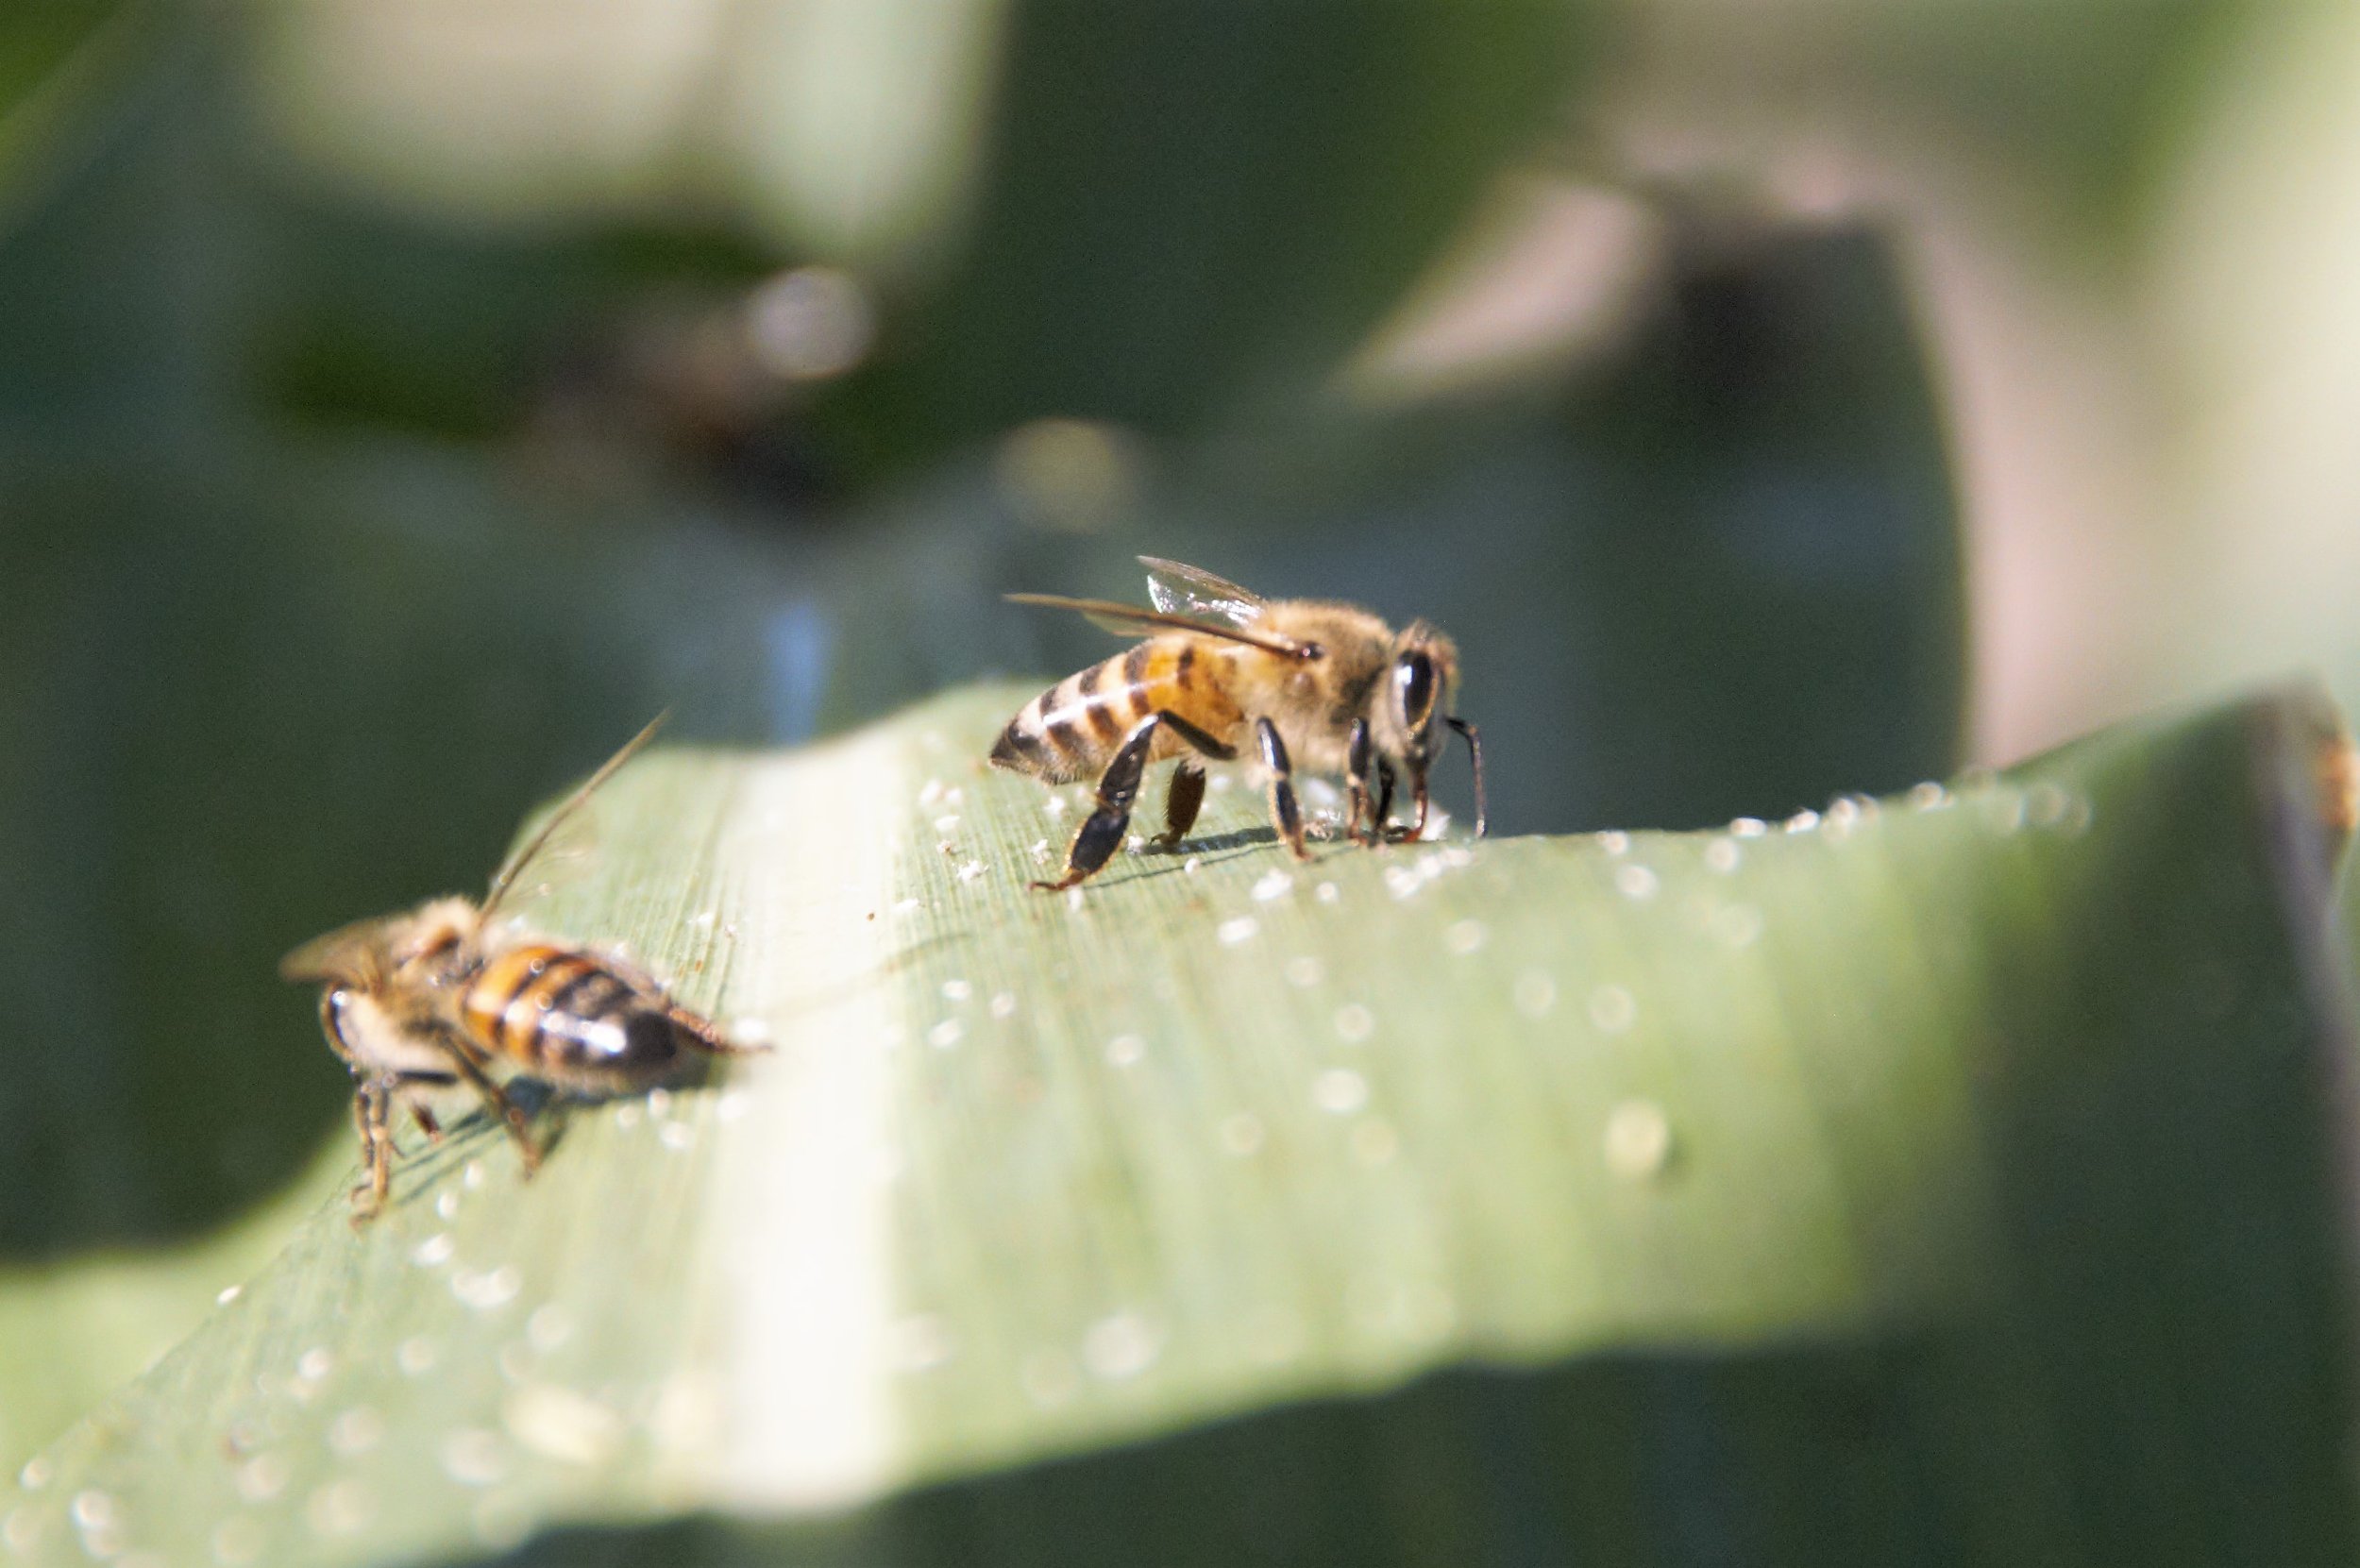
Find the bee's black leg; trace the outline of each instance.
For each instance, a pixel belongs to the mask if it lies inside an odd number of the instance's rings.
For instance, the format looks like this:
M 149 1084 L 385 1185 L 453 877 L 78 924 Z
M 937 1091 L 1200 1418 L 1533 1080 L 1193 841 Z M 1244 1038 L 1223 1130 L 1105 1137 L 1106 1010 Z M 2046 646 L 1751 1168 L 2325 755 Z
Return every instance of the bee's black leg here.
M 1390 840 L 1391 826 L 1388 820 L 1396 788 L 1396 775 L 1390 760 L 1381 757 L 1376 760 L 1377 793 L 1372 815 L 1372 847 L 1381 847 Z
M 1206 788 L 1206 776 L 1203 767 L 1184 757 L 1178 764 L 1172 780 L 1167 798 L 1166 830 L 1155 842 L 1166 851 L 1177 848 L 1197 818 Z
M 1146 763 L 1163 716 L 1152 715 L 1134 729 L 1103 772 L 1097 785 L 1095 809 L 1082 825 L 1069 848 L 1064 876 L 1054 882 L 1034 881 L 1034 889 L 1053 891 L 1072 887 L 1102 868 L 1123 840 Z
M 464 1041 L 446 1033 L 440 1039 L 458 1077 L 478 1093 L 490 1110 L 504 1123 L 518 1147 L 527 1178 L 535 1172 L 543 1154 L 529 1130 L 524 1113 L 481 1069 Z
M 1270 802 L 1274 824 L 1293 857 L 1299 861 L 1311 858 L 1304 844 L 1301 815 L 1290 775 L 1290 762 L 1284 742 L 1267 717 L 1256 719 L 1256 734 L 1262 759 L 1271 775 Z
M 1364 833 L 1363 824 L 1372 803 L 1369 787 L 1372 750 L 1367 720 L 1363 717 L 1355 719 L 1350 733 L 1346 769 L 1347 801 L 1346 835 L 1355 844 L 1373 845 L 1382 842 L 1382 813 L 1372 818 Z
M 354 1189 L 352 1222 L 357 1227 L 372 1219 L 385 1206 L 390 1188 L 392 1140 L 388 1121 L 389 1083 L 383 1079 L 362 1080 L 355 1092 L 353 1115 L 363 1151 L 365 1184 Z
M 1390 828 L 1388 832 L 1392 842 L 1413 842 L 1422 838 L 1429 817 L 1430 798 L 1426 778 L 1422 771 L 1414 774 L 1411 782 L 1415 818 L 1408 825 Z

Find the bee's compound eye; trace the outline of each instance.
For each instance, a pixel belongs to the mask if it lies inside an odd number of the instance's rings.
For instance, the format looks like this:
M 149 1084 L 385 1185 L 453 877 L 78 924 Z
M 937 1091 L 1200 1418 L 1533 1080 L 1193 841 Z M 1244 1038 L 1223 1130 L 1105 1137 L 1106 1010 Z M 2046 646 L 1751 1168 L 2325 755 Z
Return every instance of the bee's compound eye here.
M 1396 662 L 1393 678 L 1400 717 L 1405 729 L 1414 732 L 1424 727 L 1435 700 L 1435 675 L 1431 661 L 1424 652 L 1413 650 L 1402 655 Z

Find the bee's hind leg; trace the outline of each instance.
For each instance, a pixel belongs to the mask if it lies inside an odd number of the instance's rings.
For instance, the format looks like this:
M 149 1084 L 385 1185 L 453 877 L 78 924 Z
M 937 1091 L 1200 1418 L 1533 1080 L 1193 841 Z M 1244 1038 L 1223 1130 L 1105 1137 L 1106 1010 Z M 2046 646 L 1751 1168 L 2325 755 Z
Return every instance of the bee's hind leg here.
M 1291 781 L 1290 758 L 1282 739 L 1267 716 L 1256 720 L 1256 737 L 1263 761 L 1270 773 L 1270 802 L 1274 825 L 1294 859 L 1305 862 L 1311 858 L 1304 844 L 1304 830 L 1297 798 Z
M 1037 890 L 1056 891 L 1074 886 L 1102 868 L 1123 841 L 1147 759 L 1157 733 L 1162 715 L 1152 715 L 1134 729 L 1102 773 L 1096 790 L 1095 808 L 1082 825 L 1069 848 L 1064 876 L 1054 882 L 1035 881 L 1030 885 Z
M 441 1037 L 445 1052 L 459 1078 L 477 1093 L 495 1115 L 505 1124 L 519 1151 L 527 1178 L 539 1168 L 543 1152 L 531 1134 L 524 1112 L 479 1065 L 464 1042 L 452 1036 Z

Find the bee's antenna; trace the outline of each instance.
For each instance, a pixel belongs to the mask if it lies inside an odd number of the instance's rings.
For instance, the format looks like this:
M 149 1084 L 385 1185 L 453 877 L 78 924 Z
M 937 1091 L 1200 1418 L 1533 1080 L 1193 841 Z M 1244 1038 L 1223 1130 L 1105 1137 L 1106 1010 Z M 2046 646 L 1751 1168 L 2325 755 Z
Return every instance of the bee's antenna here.
M 550 815 L 534 836 L 504 864 L 494 878 L 480 913 L 486 919 L 514 886 L 518 874 L 534 859 L 555 832 L 585 801 L 649 740 L 669 717 L 668 709 L 658 716 L 614 754 Z
M 1469 749 L 1476 804 L 1475 835 L 1479 838 L 1485 835 L 1488 822 L 1478 727 L 1455 716 L 1446 716 L 1447 724 L 1466 741 Z

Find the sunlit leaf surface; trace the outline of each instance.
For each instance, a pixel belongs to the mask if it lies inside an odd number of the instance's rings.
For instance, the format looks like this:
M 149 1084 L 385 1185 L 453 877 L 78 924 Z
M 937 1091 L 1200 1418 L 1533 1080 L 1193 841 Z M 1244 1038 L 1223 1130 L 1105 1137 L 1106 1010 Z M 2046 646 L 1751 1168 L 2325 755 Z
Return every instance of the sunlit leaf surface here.
M 658 750 L 598 798 L 596 861 L 530 910 L 548 929 L 627 946 L 775 1054 L 708 1086 L 578 1110 L 538 1180 L 480 1122 L 402 1166 L 395 1209 L 356 1235 L 336 1193 L 198 1334 L 27 1467 L 0 1539 L 35 1561 L 145 1551 L 170 1561 L 371 1562 L 503 1551 L 558 1525 L 548 1560 L 1234 1560 L 1254 1553 L 1440 1564 L 1602 1553 L 1612 1561 L 2323 1561 L 2352 1547 L 2330 1076 L 2347 1041 L 2320 923 L 2335 851 L 2315 787 L 2333 721 L 2306 692 L 2111 733 L 2004 776 L 1710 834 L 1432 843 L 1374 853 L 1331 843 L 1301 868 L 1272 848 L 1250 790 L 1219 793 L 1188 854 L 1124 856 L 1077 898 L 1024 889 L 1073 823 L 1073 801 L 974 764 L 1022 689 L 959 694 L 821 750 L 770 755 Z

